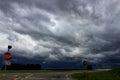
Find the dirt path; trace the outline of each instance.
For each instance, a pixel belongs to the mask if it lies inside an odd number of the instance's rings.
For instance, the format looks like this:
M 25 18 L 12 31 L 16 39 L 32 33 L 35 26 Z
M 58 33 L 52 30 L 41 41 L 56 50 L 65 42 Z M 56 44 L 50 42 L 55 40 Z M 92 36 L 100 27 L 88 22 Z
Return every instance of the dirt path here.
M 70 78 L 70 74 L 71 76 L 72 72 L 51 72 L 49 73 L 20 73 L 14 74 L 16 73 L 12 74 L 6 74 L 4 75 L 5 74 L 0 74 L 0 80 L 74 80 Z

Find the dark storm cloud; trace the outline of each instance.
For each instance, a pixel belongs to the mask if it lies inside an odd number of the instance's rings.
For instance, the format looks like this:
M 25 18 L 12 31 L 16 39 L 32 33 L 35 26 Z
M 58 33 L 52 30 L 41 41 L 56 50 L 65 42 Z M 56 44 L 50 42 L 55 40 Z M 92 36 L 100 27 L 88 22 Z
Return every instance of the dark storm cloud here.
M 6 45 L 11 44 L 14 46 L 15 53 L 23 51 L 21 52 L 24 53 L 19 55 L 25 55 L 23 56 L 29 57 L 30 54 L 32 58 L 37 56 L 45 59 L 45 61 L 50 60 L 54 61 L 55 60 L 59 61 L 60 60 L 65 60 L 68 58 L 73 59 L 73 62 L 79 60 L 85 59 L 89 60 L 94 63 L 101 61 L 105 58 L 106 58 L 106 62 L 112 60 L 117 62 L 115 63 L 119 63 L 119 59 L 118 58 L 115 60 L 116 57 L 119 56 L 119 52 L 120 48 L 119 43 L 120 43 L 119 39 L 120 31 L 119 24 L 120 26 L 120 20 L 119 16 L 120 12 L 120 7 L 119 9 L 120 1 L 118 0 L 110 0 L 112 1 L 106 0 L 49 0 L 51 1 L 45 0 L 3 0 L 5 1 L 0 0 L 0 35 L 1 37 L 0 42 L 2 50 L 1 51 L 5 50 L 6 46 Z M 113 59 L 109 58 L 109 56 L 113 56 Z

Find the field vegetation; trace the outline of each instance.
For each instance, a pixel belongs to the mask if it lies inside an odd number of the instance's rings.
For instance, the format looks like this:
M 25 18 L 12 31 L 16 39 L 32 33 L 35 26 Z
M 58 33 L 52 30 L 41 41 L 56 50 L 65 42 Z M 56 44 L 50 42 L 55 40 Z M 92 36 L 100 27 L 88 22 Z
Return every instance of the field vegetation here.
M 91 72 L 86 72 L 73 74 L 72 77 L 78 80 L 120 80 L 120 67 L 107 71 L 97 71 L 93 72 L 95 71 Z

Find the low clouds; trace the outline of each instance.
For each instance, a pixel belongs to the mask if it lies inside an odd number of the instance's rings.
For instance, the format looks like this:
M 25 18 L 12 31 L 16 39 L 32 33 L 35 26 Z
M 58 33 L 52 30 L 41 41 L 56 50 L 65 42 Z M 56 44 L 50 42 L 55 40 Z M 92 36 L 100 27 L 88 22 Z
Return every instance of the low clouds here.
M 29 57 L 33 58 L 37 56 L 37 57 L 41 57 L 46 61 L 51 61 L 49 60 L 56 61 L 65 60 L 68 58 L 72 59 L 74 61 L 78 61 L 84 59 L 86 59 L 94 63 L 103 61 L 105 63 L 109 62 L 111 57 L 118 59 L 116 62 L 117 65 L 119 62 L 118 56 L 119 56 L 120 48 L 119 44 L 120 42 L 119 40 L 120 30 L 119 26 L 120 22 L 119 13 L 120 15 L 120 7 L 119 9 L 120 1 L 118 0 L 110 0 L 112 1 L 106 0 L 53 0 L 49 1 L 47 0 L 5 0 L 0 2 L 0 35 L 1 37 L 0 42 L 1 46 L 0 44 L 1 51 L 5 51 L 6 47 L 9 43 L 13 45 L 13 53 L 14 51 L 17 56 L 17 52 L 22 52 L 19 56 Z

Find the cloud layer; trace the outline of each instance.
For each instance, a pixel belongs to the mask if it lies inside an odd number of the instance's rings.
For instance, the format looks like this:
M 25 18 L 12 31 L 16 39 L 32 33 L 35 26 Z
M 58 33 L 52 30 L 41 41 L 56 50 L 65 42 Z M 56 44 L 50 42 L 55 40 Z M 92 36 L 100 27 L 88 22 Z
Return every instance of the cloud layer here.
M 99 62 L 103 62 L 103 64 L 107 64 L 114 63 L 119 64 L 120 62 L 120 44 L 119 46 L 120 40 L 120 26 L 119 28 L 120 22 L 120 1 L 118 0 L 49 0 L 51 1 L 45 0 L 3 0 L 5 1 L 0 0 L 0 37 L 1 35 L 0 41 L 0 45 L 1 53 L 6 50 L 6 46 L 9 44 L 13 44 L 13 49 L 14 55 L 16 55 L 33 58 L 37 56 L 39 61 L 39 57 L 41 57 L 46 61 L 63 61 L 68 59 L 68 57 L 70 61 L 77 61 L 86 59 L 93 63 Z M 17 54 L 20 53 L 22 54 Z

